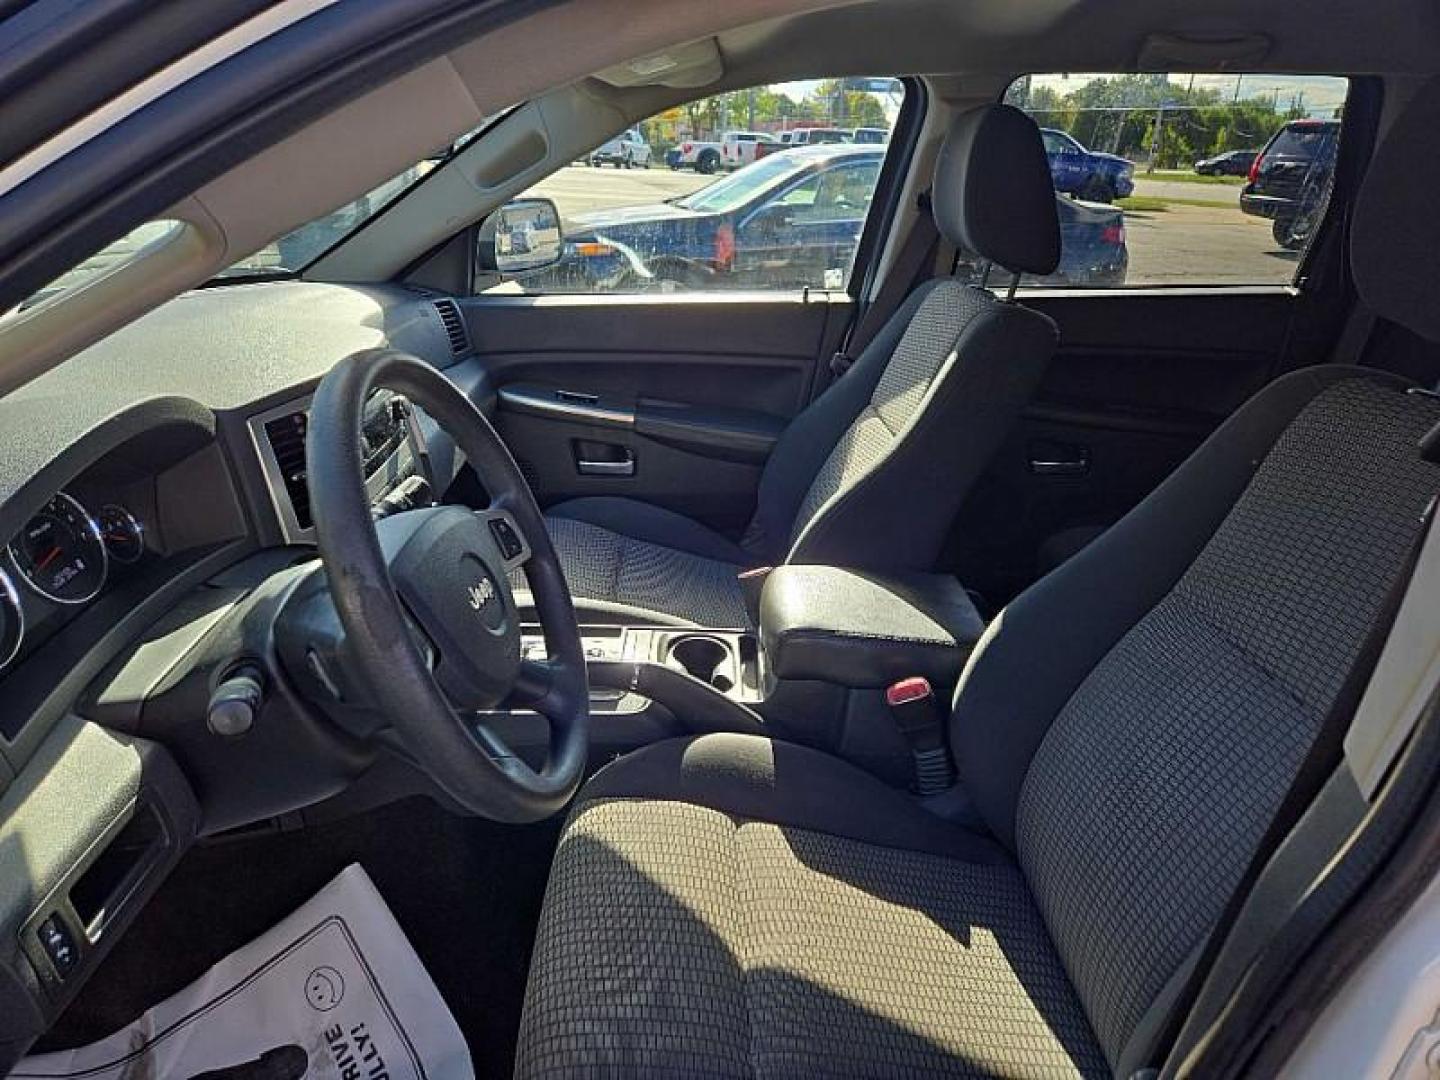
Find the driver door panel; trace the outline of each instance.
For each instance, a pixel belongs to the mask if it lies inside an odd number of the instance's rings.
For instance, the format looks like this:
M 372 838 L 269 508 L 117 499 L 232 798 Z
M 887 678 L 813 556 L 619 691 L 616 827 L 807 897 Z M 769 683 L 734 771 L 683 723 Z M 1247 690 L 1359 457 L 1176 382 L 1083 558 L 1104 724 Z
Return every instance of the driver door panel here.
M 763 461 L 780 430 L 810 401 L 823 382 L 819 359 L 833 353 L 851 312 L 848 297 L 753 294 L 683 296 L 549 296 L 539 299 L 484 296 L 464 301 L 467 320 L 496 394 L 495 424 L 526 475 L 542 507 L 592 494 L 630 497 L 667 507 L 730 535 L 738 535 L 751 516 Z

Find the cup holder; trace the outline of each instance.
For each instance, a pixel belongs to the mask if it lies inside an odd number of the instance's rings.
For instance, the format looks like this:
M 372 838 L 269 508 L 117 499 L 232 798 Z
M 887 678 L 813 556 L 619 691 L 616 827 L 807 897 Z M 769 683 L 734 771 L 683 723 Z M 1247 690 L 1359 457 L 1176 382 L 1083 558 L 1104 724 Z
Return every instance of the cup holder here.
M 683 637 L 670 645 L 666 661 L 673 666 L 678 666 L 691 676 L 710 685 L 722 693 L 727 693 L 735 687 L 734 663 L 730 648 L 719 638 L 703 635 Z

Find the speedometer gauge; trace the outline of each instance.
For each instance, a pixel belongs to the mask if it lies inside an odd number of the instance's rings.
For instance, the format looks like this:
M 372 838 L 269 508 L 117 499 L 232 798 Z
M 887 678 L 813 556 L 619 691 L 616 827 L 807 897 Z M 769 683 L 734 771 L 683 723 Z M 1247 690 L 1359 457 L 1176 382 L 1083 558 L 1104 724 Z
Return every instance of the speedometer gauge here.
M 0 570 L 0 670 L 4 669 L 15 656 L 19 649 L 24 630 L 23 615 L 19 597 L 10 579 L 4 572 Z
M 9 551 L 22 578 L 39 594 L 59 603 L 78 604 L 92 600 L 104 586 L 108 565 L 108 555 L 98 526 L 79 503 L 64 493 L 58 493 L 36 514 L 10 543 Z

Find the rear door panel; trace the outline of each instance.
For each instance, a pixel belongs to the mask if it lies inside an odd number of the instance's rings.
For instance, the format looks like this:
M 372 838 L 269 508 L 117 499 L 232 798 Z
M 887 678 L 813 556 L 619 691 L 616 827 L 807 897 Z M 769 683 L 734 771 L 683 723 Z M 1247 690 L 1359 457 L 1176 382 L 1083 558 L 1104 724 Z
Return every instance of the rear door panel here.
M 1253 290 L 1080 293 L 1030 293 L 1021 302 L 1052 317 L 1060 329 L 1060 346 L 1038 391 L 964 508 L 947 557 L 961 579 L 998 605 L 1028 584 L 1041 569 L 1041 547 L 1048 538 L 1075 527 L 1108 525 L 1128 511 L 1180 464 L 1224 419 L 1271 378 L 1285 346 L 1297 296 L 1286 289 Z

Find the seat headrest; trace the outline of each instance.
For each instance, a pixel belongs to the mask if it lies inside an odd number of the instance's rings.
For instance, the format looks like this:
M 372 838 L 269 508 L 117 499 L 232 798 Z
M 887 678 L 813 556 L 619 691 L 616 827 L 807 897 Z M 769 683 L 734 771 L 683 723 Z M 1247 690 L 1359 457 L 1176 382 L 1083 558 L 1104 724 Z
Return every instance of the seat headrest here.
M 1435 195 L 1430 160 L 1436 132 L 1440 130 L 1440 79 L 1433 79 L 1422 87 L 1391 126 L 1369 164 L 1354 208 L 1350 233 L 1351 263 L 1356 287 L 1362 300 L 1378 315 L 1432 341 L 1440 341 L 1440 306 L 1435 297 L 1436 274 L 1440 272 L 1440 211 Z
M 1033 120 L 1012 106 L 992 104 L 961 114 L 953 123 L 937 159 L 932 189 L 933 216 L 940 233 L 954 245 L 1010 271 L 1044 275 L 1055 271 L 1060 257 L 1060 235 L 1055 193 L 1040 131 Z

